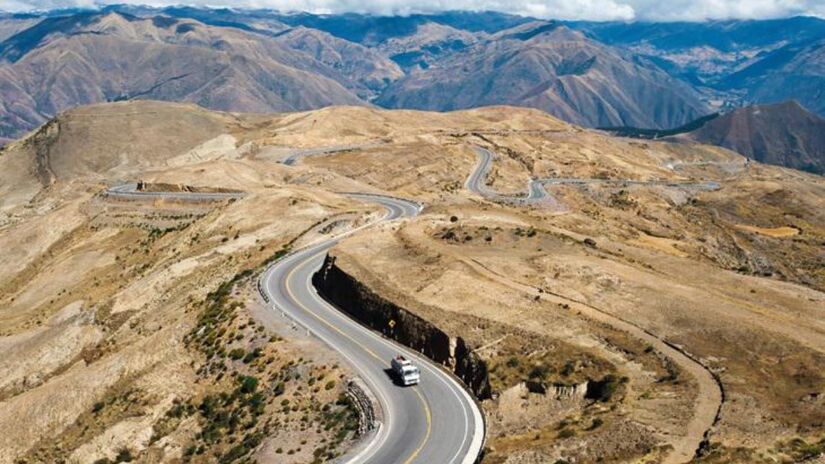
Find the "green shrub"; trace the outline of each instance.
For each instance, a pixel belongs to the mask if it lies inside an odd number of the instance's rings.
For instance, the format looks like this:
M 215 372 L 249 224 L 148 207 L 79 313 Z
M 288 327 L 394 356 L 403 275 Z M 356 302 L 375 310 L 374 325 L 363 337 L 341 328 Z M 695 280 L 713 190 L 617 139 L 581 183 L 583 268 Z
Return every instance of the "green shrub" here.
M 628 379 L 624 378 L 619 378 L 612 374 L 609 374 L 599 381 L 591 381 L 588 387 L 588 391 L 585 398 L 597 400 L 603 402 L 608 402 L 619 388 L 621 384 L 625 383 Z
M 247 394 L 253 393 L 257 388 L 259 382 L 257 378 L 253 376 L 244 376 L 241 385 L 241 392 Z
M 246 455 L 249 451 L 246 446 L 242 443 L 233 447 L 226 453 L 221 457 L 220 462 L 227 464 L 235 461 Z
M 568 376 L 573 373 L 575 372 L 576 366 L 576 362 L 572 360 L 566 362 L 561 372 L 562 376 Z
M 275 396 L 279 396 L 282 395 L 285 391 L 285 386 L 284 382 L 280 382 L 274 387 L 273 391 Z
M 244 355 L 243 362 L 246 364 L 248 364 L 256 359 L 260 356 L 262 350 L 260 348 L 256 348 L 251 352 L 247 353 L 245 357 Z

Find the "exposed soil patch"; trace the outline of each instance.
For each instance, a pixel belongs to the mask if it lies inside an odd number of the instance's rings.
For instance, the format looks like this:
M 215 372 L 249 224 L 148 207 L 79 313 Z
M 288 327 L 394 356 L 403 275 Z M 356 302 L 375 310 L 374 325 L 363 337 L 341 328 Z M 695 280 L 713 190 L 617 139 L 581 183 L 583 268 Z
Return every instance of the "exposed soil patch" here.
M 741 230 L 758 234 L 770 237 L 779 238 L 789 237 L 799 235 L 801 232 L 799 228 L 787 226 L 771 228 L 758 227 L 756 226 L 741 224 L 737 224 L 735 227 Z
M 136 191 L 141 192 L 151 192 L 162 193 L 166 192 L 170 193 L 174 192 L 185 193 L 241 193 L 241 191 L 218 187 L 192 186 L 179 184 L 157 183 L 138 181 Z

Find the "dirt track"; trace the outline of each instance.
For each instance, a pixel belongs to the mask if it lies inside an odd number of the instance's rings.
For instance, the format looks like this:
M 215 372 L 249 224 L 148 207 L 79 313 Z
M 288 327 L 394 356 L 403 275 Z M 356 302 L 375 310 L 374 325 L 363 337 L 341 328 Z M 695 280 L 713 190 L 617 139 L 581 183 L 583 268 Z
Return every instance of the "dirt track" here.
M 567 304 L 574 311 L 589 319 L 607 324 L 618 330 L 626 332 L 650 345 L 671 360 L 695 379 L 698 385 L 698 393 L 693 415 L 686 427 L 688 433 L 672 442 L 674 449 L 666 458 L 664 462 L 670 464 L 690 462 L 703 444 L 707 433 L 715 424 L 723 399 L 723 392 L 719 383 L 710 370 L 692 357 L 657 336 L 630 322 L 617 317 L 600 309 L 560 295 L 546 292 L 503 276 L 489 269 L 477 261 L 470 259 L 461 259 L 462 263 L 481 276 L 539 299 L 558 304 Z

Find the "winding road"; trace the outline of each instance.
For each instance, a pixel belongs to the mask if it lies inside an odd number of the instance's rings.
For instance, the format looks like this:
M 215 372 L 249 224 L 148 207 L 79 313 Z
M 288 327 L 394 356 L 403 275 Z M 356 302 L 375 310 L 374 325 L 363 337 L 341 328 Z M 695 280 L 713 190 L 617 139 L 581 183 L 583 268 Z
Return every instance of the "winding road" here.
M 679 464 L 692 461 L 705 442 L 709 432 L 716 424 L 724 397 L 722 384 L 710 369 L 694 356 L 656 334 L 633 322 L 619 317 L 607 311 L 563 295 L 536 288 L 495 272 L 477 261 L 464 258 L 464 263 L 474 271 L 492 280 L 541 300 L 548 300 L 555 304 L 567 304 L 574 310 L 588 319 L 602 323 L 629 334 L 651 346 L 694 378 L 697 383 L 697 396 L 694 402 L 693 415 L 686 421 L 684 434 L 672 440 L 673 449 L 664 459 L 664 464 Z M 489 189 L 486 179 L 495 155 L 490 151 L 480 147 L 473 147 L 480 159 L 465 184 L 467 189 L 494 201 L 527 204 L 546 202 L 559 206 L 558 202 L 543 189 L 546 184 L 559 185 L 600 184 L 668 186 L 704 190 L 714 190 L 720 188 L 716 182 L 689 182 L 681 183 L 662 181 L 647 182 L 643 181 L 591 179 L 533 179 L 528 182 L 528 194 L 520 196 L 500 194 Z
M 276 311 L 282 312 L 310 331 L 340 354 L 359 375 L 379 402 L 385 422 L 361 445 L 341 461 L 346 463 L 407 464 L 470 464 L 476 461 L 483 445 L 484 425 L 479 407 L 461 385 L 449 374 L 423 357 L 373 332 L 334 308 L 317 294 L 311 282 L 312 275 L 321 267 L 328 250 L 345 236 L 360 231 L 373 223 L 297 251 L 278 261 L 265 271 L 261 278 L 261 290 Z M 413 387 L 396 386 L 387 373 L 390 359 L 399 352 L 409 357 L 421 368 L 421 383 Z M 379 222 L 414 216 L 420 212 L 420 204 L 381 195 L 350 194 L 350 196 L 382 205 L 388 212 Z
M 358 374 L 379 402 L 384 421 L 351 452 L 337 461 L 341 463 L 408 464 L 473 464 L 478 460 L 484 441 L 484 421 L 478 404 L 453 376 L 424 357 L 368 329 L 336 309 L 319 296 L 312 285 L 312 276 L 322 265 L 327 252 L 343 238 L 382 222 L 419 215 L 422 205 L 411 201 L 382 195 L 359 193 L 346 193 L 351 197 L 383 206 L 387 212 L 381 219 L 296 251 L 273 264 L 260 276 L 259 289 L 271 307 L 306 328 L 340 354 Z M 243 198 L 246 193 L 149 192 L 138 190 L 136 182 L 108 188 L 103 194 L 112 197 L 130 199 L 150 199 L 161 198 L 191 201 L 212 201 Z M 421 371 L 421 383 L 411 387 L 398 387 L 388 373 L 390 360 L 399 353 L 411 358 Z
M 642 181 L 627 179 L 592 179 L 558 178 L 529 179 L 527 186 L 527 193 L 519 195 L 508 195 L 495 192 L 488 187 L 486 181 L 496 155 L 491 151 L 475 145 L 474 150 L 478 156 L 478 161 L 474 170 L 465 182 L 465 187 L 469 190 L 493 201 L 504 203 L 528 205 L 543 204 L 560 210 L 562 206 L 558 200 L 546 191 L 545 186 L 550 185 L 610 185 L 622 187 L 635 185 L 644 186 L 658 186 L 680 188 L 704 191 L 716 190 L 720 188 L 719 184 L 711 181 L 707 182 Z
M 484 441 L 484 422 L 480 408 L 469 394 L 453 376 L 424 357 L 388 339 L 358 323 L 332 306 L 319 296 L 312 284 L 312 276 L 320 269 L 329 250 L 345 237 L 382 222 L 418 215 L 422 206 L 412 201 L 381 195 L 350 193 L 351 197 L 381 205 L 387 212 L 381 219 L 293 252 L 270 266 L 260 277 L 260 291 L 272 308 L 307 329 L 341 355 L 367 386 L 380 405 L 384 421 L 348 454 L 336 461 L 341 463 L 408 464 L 474 464 L 479 457 Z M 714 424 L 722 393 L 711 372 L 697 360 L 655 335 L 632 323 L 580 302 L 571 302 L 587 317 L 613 326 L 649 343 L 695 377 L 699 385 L 698 405 L 687 427 L 687 434 L 674 442 L 674 451 L 665 462 L 684 462 L 690 459 L 709 428 Z M 655 185 L 707 190 L 720 188 L 716 183 L 687 183 L 555 178 L 530 180 L 524 195 L 506 195 L 491 190 L 486 183 L 495 155 L 487 149 L 474 147 L 480 159 L 465 183 L 467 189 L 494 201 L 519 204 L 543 204 L 561 208 L 560 203 L 545 190 L 546 185 L 614 184 L 619 185 Z M 208 201 L 244 197 L 242 193 L 140 192 L 133 183 L 107 189 L 106 195 L 127 198 L 160 197 L 185 200 Z M 421 368 L 421 384 L 411 387 L 398 387 L 388 374 L 390 358 L 400 353 L 410 358 Z M 280 162 L 291 166 L 301 157 L 352 150 L 360 147 L 337 147 L 294 151 Z M 475 263 L 470 266 L 518 290 L 537 293 L 541 298 L 565 298 L 559 295 L 545 295 L 526 285 L 506 279 Z
M 337 461 L 341 463 L 408 464 L 474 464 L 480 455 L 484 440 L 484 422 L 480 408 L 469 394 L 453 376 L 424 357 L 376 333 L 343 314 L 320 297 L 311 284 L 312 275 L 322 266 L 328 250 L 345 237 L 381 222 L 419 215 L 421 205 L 411 201 L 375 194 L 347 193 L 348 196 L 383 206 L 387 212 L 381 219 L 291 253 L 265 270 L 260 279 L 260 290 L 273 309 L 283 314 L 304 327 L 340 354 L 360 376 L 380 405 L 384 422 L 350 453 Z M 242 198 L 246 193 L 153 192 L 139 191 L 135 182 L 109 188 L 104 192 L 106 196 L 131 199 L 153 199 L 160 198 L 190 201 L 211 201 Z M 400 353 L 411 359 L 421 370 L 421 384 L 411 387 L 396 386 L 388 373 L 390 359 Z

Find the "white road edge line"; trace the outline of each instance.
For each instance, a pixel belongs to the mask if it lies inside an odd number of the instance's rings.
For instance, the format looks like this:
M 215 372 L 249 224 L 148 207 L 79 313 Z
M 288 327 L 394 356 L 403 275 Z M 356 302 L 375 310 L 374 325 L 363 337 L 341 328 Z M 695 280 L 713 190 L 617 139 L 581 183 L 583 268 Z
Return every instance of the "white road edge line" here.
M 465 432 L 461 445 L 456 453 L 448 462 L 452 464 L 462 451 L 467 440 L 468 420 L 467 411 L 468 407 L 473 410 L 474 422 L 473 439 L 461 464 L 474 464 L 480 455 L 483 437 L 483 420 L 475 402 L 463 386 L 458 383 L 451 374 L 442 372 L 433 360 L 392 339 L 384 337 L 374 330 L 364 326 L 347 315 L 332 307 L 342 319 L 346 321 L 358 330 L 362 330 L 364 334 L 379 342 L 405 352 L 408 357 L 419 360 L 419 364 L 434 377 L 438 379 L 447 386 L 462 406 L 461 408 L 464 416 Z M 326 305 L 331 306 L 316 292 L 318 291 L 307 282 L 307 289 L 316 299 Z M 458 395 L 455 391 L 461 391 L 463 398 Z M 473 453 L 474 448 L 479 450 Z
M 380 403 L 389 416 L 393 415 L 388 411 L 394 411 L 392 403 L 383 395 L 380 390 L 368 376 L 361 372 L 361 376 L 365 382 L 369 384 L 375 394 L 380 397 Z M 311 280 L 307 279 L 306 286 L 308 291 L 316 300 L 330 311 L 340 312 L 319 296 L 311 284 Z M 365 455 L 369 456 L 368 452 L 372 453 L 371 449 L 375 447 L 378 441 L 375 438 L 367 447 L 349 460 L 344 462 L 348 463 L 357 462 L 358 458 L 366 460 Z M 345 357 L 356 370 L 361 371 L 357 364 L 345 354 L 338 352 Z M 385 432 L 379 444 L 383 444 L 386 440 L 388 436 Z M 362 327 L 353 321 L 352 327 L 358 326 L 356 330 Z M 325 340 L 328 345 L 334 349 L 333 345 L 329 342 Z M 348 317 L 342 314 L 345 319 Z
M 295 321 L 303 326 L 336 352 L 336 354 L 341 356 L 359 373 L 362 378 L 371 388 L 374 394 L 379 397 L 379 402 L 382 408 L 390 415 L 389 411 L 392 411 L 392 405 L 370 379 L 361 370 L 356 362 L 345 353 L 335 350 L 334 345 L 330 340 L 311 328 L 297 317 L 292 317 Z M 388 436 L 383 424 L 379 423 L 379 427 L 373 438 L 364 449 L 363 449 L 355 456 L 344 462 L 344 464 L 359 462 L 366 459 L 364 456 L 373 452 L 372 449 L 385 442 Z M 266 291 L 270 293 L 270 297 L 273 302 L 273 308 L 279 306 L 275 301 L 269 287 L 265 286 Z M 268 281 L 272 272 L 268 272 L 266 277 Z M 280 306 L 280 310 L 286 312 L 284 308 Z
M 470 445 L 461 464 L 474 464 L 480 455 L 484 436 L 484 423 L 478 406 L 466 389 L 455 380 L 452 375 L 440 373 L 436 375 L 444 383 L 444 377 L 448 378 L 453 387 L 453 394 L 457 396 L 455 389 L 460 390 L 466 402 L 462 408 L 466 425 L 468 420 L 466 413 L 466 405 L 471 407 L 474 420 L 474 428 Z M 359 231 L 384 222 L 392 213 L 391 208 L 386 204 L 379 202 L 377 203 L 388 211 L 381 219 L 367 223 L 336 236 L 325 240 L 319 240 L 294 251 L 290 255 L 272 264 L 263 274 L 265 282 L 264 289 L 269 295 L 273 308 L 277 305 L 269 288 L 268 283 L 272 273 L 272 269 L 279 264 L 283 264 L 300 253 L 327 242 L 331 242 L 331 247 L 336 242 Z M 344 462 L 344 464 L 355 463 L 369 453 L 379 444 L 383 444 L 388 436 L 383 425 L 379 423 L 379 429 L 372 441 L 355 456 Z M 380 397 L 380 402 L 386 412 L 393 408 L 377 387 L 361 373 L 363 378 L 372 388 L 373 393 Z M 385 343 L 389 340 L 381 337 L 371 329 L 362 326 L 345 315 L 341 315 L 358 325 L 367 333 Z M 324 304 L 331 307 L 325 300 L 319 296 L 308 280 L 307 286 L 311 294 Z M 317 332 L 307 327 L 308 330 L 334 349 L 334 345 Z M 339 355 L 344 357 L 355 368 L 360 371 L 358 364 L 342 352 L 335 350 Z M 407 200 L 403 200 L 415 205 L 419 214 L 424 208 L 424 204 Z M 435 362 L 427 359 L 422 365 L 432 373 L 434 368 L 427 363 Z M 460 452 L 466 440 L 466 430 L 465 436 L 457 454 L 448 462 L 452 463 Z M 382 195 L 370 194 L 363 195 L 356 194 L 352 196 L 369 196 L 382 197 Z M 399 206 L 402 214 L 405 210 Z M 333 307 L 333 311 L 339 311 Z M 465 426 L 465 430 L 470 428 Z M 397 343 L 393 341 L 389 343 Z
M 351 366 L 360 372 L 363 379 L 371 388 L 373 393 L 380 398 L 381 408 L 391 417 L 392 405 L 381 392 L 379 388 L 369 379 L 352 359 L 344 353 L 334 349 L 334 344 L 309 327 L 304 326 L 349 362 Z M 355 456 L 347 460 L 342 464 L 351 464 L 365 461 L 369 455 L 374 453 L 373 449 L 386 442 L 388 436 L 387 429 L 379 422 L 379 429 L 367 446 Z M 268 284 L 273 270 L 278 264 L 282 264 L 302 252 L 307 252 L 312 248 L 326 242 L 327 240 L 319 240 L 294 251 L 291 255 L 282 260 L 274 262 L 264 273 L 265 283 L 263 287 L 269 294 L 270 299 L 276 307 L 274 295 L 270 290 Z M 388 211 L 378 220 L 362 225 L 328 240 L 334 246 L 334 242 L 361 230 L 385 221 L 391 215 L 391 211 L 385 205 L 378 203 Z M 419 212 L 424 206 L 419 204 Z M 326 304 L 326 300 L 320 299 Z M 284 308 L 280 309 L 285 312 Z

